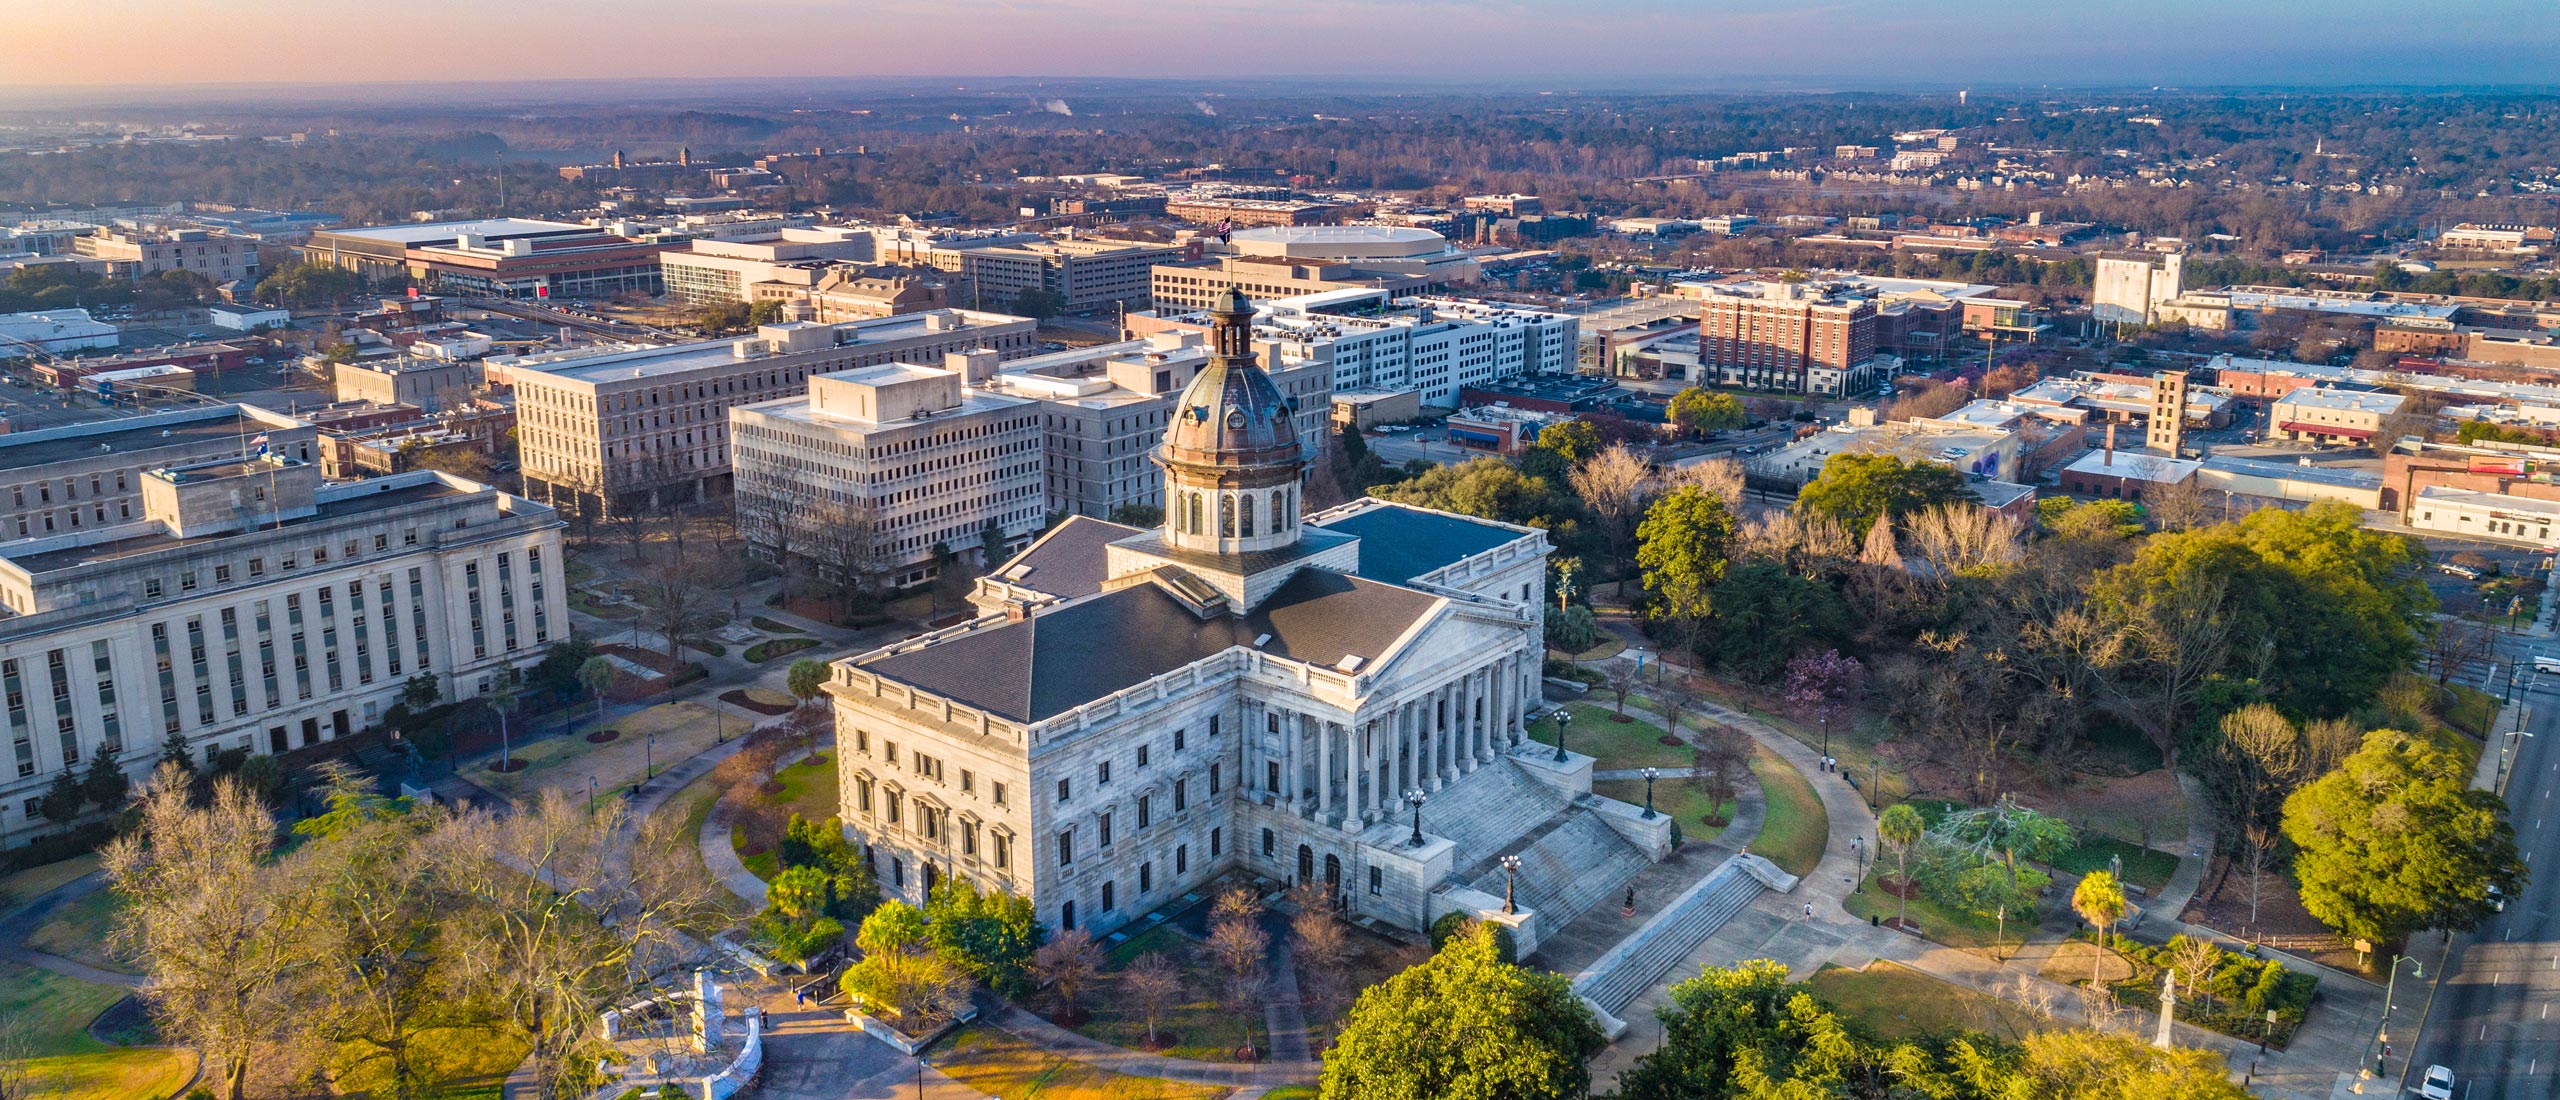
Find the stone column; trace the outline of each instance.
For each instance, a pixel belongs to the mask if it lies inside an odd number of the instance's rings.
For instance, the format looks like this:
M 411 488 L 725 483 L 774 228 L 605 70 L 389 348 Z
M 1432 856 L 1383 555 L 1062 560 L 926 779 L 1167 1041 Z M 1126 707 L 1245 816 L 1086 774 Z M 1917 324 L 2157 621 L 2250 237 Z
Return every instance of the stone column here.
M 695 970 L 695 1043 L 697 1052 L 706 1052 L 720 1048 L 722 1044 L 723 1013 L 719 989 L 709 970 Z
M 1331 812 L 1334 806 L 1333 787 L 1333 765 L 1334 761 L 1332 729 L 1332 723 L 1319 720 L 1311 723 L 1318 739 L 1315 754 L 1318 771 L 1316 791 L 1316 811 L 1319 818 Z
M 1475 693 L 1472 672 L 1459 675 L 1452 685 L 1454 726 L 1452 744 L 1457 770 L 1462 775 L 1472 773 L 1479 763 L 1474 747 L 1474 725 L 1471 712 Z
M 1399 798 L 1405 790 L 1413 789 L 1419 785 L 1419 764 L 1414 744 L 1417 725 L 1417 704 L 1410 699 L 1398 705 L 1397 732 L 1396 740 L 1401 770 L 1394 788 Z
M 1497 663 L 1485 666 L 1478 674 L 1482 689 L 1482 713 L 1478 720 L 1478 753 L 1484 762 L 1490 763 L 1499 751 L 1500 693 L 1500 669 Z
M 1379 723 L 1373 718 L 1361 723 L 1355 730 L 1356 748 L 1354 759 L 1358 762 L 1359 774 L 1351 786 L 1356 798 L 1356 817 L 1364 826 L 1374 822 L 1379 782 L 1374 766 L 1376 747 L 1379 741 Z
M 1297 731 L 1294 716 L 1279 711 L 1266 711 L 1266 727 L 1276 718 L 1281 740 L 1282 785 L 1284 804 L 1294 810 L 1300 801 L 1302 780 L 1298 770 L 1298 758 Z

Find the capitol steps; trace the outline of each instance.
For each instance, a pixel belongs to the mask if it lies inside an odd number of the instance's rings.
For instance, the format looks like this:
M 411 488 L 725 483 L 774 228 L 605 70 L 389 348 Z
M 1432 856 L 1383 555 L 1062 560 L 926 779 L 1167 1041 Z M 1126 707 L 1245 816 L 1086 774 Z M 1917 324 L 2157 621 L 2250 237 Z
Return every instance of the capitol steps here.
M 1494 857 L 1472 882 L 1473 888 L 1496 897 L 1502 896 L 1506 878 L 1499 861 L 1501 855 L 1517 855 L 1521 864 L 1516 880 L 1518 905 L 1535 912 L 1542 928 L 1561 929 L 1595 905 L 1602 905 L 1650 862 L 1641 850 L 1626 841 L 1594 811 L 1570 805 L 1548 822 Z
M 1740 864 L 1745 856 L 1730 860 L 1673 901 L 1669 907 L 1606 954 L 1574 982 L 1574 991 L 1612 1015 L 1618 1014 L 1647 989 L 1663 979 L 1670 969 L 1768 888 Z

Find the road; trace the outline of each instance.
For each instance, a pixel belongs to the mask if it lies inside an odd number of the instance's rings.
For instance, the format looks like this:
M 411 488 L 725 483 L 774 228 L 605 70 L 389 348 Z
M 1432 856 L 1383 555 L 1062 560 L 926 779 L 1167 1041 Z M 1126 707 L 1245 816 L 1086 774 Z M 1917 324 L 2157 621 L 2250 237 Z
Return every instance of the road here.
M 2560 1001 L 2560 868 L 2560 841 L 2560 729 L 2560 676 L 2526 676 L 2519 686 L 2528 710 L 2522 737 L 2498 736 L 2488 746 L 2492 757 L 2513 746 L 2506 783 L 2518 845 L 2537 873 L 2505 910 L 2471 935 L 2454 937 L 2440 974 L 2433 937 L 2421 936 L 2412 947 L 2431 978 L 2441 982 L 2432 992 L 2404 966 L 2388 1030 L 2394 1030 L 2392 1055 L 2384 1064 L 2386 1078 L 2410 1090 L 2430 1064 L 2443 1064 L 2455 1071 L 2457 1098 L 2484 1100 L 2536 1097 L 2560 1098 L 2560 1019 L 2553 1019 L 2554 1001 Z M 2498 662 L 2522 662 L 2529 670 L 2534 653 L 2560 653 L 2560 641 L 2502 634 Z M 2424 1011 L 2427 1023 L 2411 1057 L 2405 1030 Z M 2366 1095 L 2394 1095 L 2394 1090 L 2366 1085 Z

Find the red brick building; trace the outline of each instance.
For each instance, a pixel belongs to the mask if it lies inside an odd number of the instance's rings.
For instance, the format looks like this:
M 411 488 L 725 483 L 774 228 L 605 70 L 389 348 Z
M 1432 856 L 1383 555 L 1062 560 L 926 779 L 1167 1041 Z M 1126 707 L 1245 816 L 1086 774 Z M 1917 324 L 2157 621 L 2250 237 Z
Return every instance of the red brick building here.
M 1830 291 L 1827 287 L 1780 283 L 1758 285 L 1759 293 L 1712 293 L 1700 301 L 1699 366 L 1722 384 L 1791 393 L 1855 393 L 1867 388 L 1853 380 L 1867 372 L 1877 349 L 1878 313 L 1873 301 Z

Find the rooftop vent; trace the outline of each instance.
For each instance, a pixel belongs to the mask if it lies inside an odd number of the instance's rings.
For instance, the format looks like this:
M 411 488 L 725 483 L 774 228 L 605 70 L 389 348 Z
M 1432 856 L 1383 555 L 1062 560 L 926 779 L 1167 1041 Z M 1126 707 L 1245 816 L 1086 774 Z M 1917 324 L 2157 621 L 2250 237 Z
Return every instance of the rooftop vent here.
M 1263 633 L 1256 636 L 1251 644 L 1255 648 L 1260 648 L 1264 646 L 1271 640 L 1272 636 L 1268 633 Z

